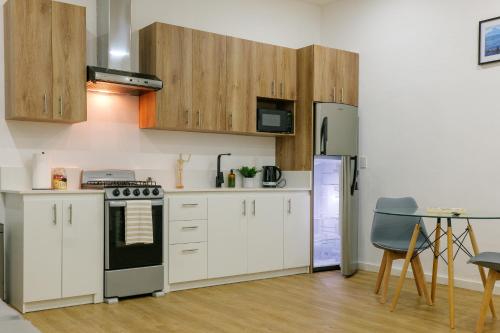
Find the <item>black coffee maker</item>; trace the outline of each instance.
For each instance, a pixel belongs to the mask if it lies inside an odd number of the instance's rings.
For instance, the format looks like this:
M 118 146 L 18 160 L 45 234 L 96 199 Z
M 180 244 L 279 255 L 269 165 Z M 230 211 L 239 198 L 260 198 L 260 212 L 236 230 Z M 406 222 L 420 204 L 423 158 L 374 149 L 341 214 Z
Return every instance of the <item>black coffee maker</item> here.
M 275 166 L 263 166 L 262 169 L 262 186 L 265 187 L 271 187 L 271 188 L 279 187 L 284 184 L 284 179 L 281 179 L 282 175 L 282 173 L 281 169 Z

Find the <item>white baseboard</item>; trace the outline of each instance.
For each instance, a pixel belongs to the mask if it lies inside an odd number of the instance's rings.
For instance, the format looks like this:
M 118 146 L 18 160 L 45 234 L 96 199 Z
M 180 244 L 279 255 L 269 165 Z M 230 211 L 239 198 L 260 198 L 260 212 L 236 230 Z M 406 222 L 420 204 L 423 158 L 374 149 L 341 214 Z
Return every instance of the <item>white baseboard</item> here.
M 477 291 L 482 292 L 484 289 L 482 283 L 479 279 L 479 274 L 478 276 L 478 280 L 470 280 L 459 278 L 455 278 L 455 287 Z M 371 263 L 361 262 L 359 264 L 359 269 L 372 272 L 379 272 L 380 263 L 375 264 Z M 448 278 L 446 275 L 442 275 L 438 274 L 438 284 L 448 285 Z M 399 276 L 401 273 L 401 268 L 393 267 L 391 274 L 393 276 Z M 432 277 L 431 274 L 424 273 L 426 281 L 430 282 Z M 407 277 L 409 278 L 413 278 L 411 268 L 408 270 Z M 500 288 L 496 287 L 494 293 L 500 296 Z

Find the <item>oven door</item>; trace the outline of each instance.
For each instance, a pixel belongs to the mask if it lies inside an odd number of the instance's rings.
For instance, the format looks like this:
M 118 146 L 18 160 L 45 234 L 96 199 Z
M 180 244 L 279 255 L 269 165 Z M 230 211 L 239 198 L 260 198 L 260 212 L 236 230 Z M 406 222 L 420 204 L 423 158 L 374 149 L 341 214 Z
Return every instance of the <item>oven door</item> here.
M 283 133 L 293 133 L 293 116 L 291 112 L 286 110 L 268 109 L 257 109 L 257 132 Z
M 107 201 L 105 207 L 105 270 L 112 270 L 133 268 L 157 265 L 163 264 L 163 200 L 151 200 L 152 206 L 153 240 L 153 244 L 139 244 L 125 245 L 125 213 L 126 201 Z

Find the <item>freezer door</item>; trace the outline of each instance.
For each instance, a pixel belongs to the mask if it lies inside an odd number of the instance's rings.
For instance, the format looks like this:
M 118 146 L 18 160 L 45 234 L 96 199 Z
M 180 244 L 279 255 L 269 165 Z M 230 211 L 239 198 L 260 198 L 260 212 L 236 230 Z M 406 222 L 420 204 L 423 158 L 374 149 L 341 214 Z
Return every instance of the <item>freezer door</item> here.
M 358 115 L 357 108 L 352 106 L 332 103 L 317 103 L 315 106 L 315 155 L 339 155 L 356 156 L 358 149 Z

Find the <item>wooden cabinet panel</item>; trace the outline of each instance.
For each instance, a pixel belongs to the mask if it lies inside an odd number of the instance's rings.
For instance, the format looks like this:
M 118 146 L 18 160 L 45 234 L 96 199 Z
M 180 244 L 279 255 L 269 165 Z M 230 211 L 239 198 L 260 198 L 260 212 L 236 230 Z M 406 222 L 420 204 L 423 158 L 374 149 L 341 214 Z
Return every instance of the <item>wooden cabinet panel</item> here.
M 285 196 L 284 235 L 284 269 L 309 266 L 310 262 L 310 229 L 311 223 L 310 204 L 310 195 L 306 193 L 299 193 L 295 194 L 290 194 Z
M 257 96 L 271 98 L 276 98 L 276 86 L 278 65 L 277 62 L 277 47 L 273 45 L 261 43 L 256 43 L 256 55 L 257 59 L 256 72 Z
M 99 281 L 102 276 L 102 268 L 98 263 L 100 257 L 102 257 L 103 249 L 99 244 L 103 241 L 102 226 L 102 219 L 104 214 L 101 196 L 75 196 L 70 199 L 61 202 L 62 216 L 61 223 L 63 227 L 62 258 L 62 297 L 70 297 L 94 294 L 98 292 Z
M 313 50 L 314 54 L 314 101 L 321 102 L 336 102 L 337 94 L 338 94 L 337 87 L 338 82 L 337 77 L 338 66 L 337 62 L 338 54 L 338 50 L 315 45 Z
M 10 0 L 4 4 L 4 47 L 5 57 L 6 119 L 27 120 L 43 120 L 47 121 L 52 119 L 52 73 L 51 22 L 51 8 L 52 4 L 50 0 Z
M 164 88 L 158 91 L 145 94 L 140 96 L 139 105 L 139 127 L 144 128 L 183 130 L 189 129 L 193 126 L 191 121 L 192 113 L 192 29 L 160 23 L 155 23 L 140 30 L 140 39 L 139 43 L 140 55 L 140 71 L 156 75 L 163 80 Z
M 336 85 L 338 88 L 338 93 L 337 102 L 339 103 L 357 106 L 358 104 L 358 97 L 359 55 L 356 53 L 338 50 L 337 53 L 337 70 Z
M 211 131 L 226 130 L 226 124 L 225 112 L 226 108 L 226 36 L 195 30 L 193 30 L 193 83 L 192 87 L 193 105 L 193 111 L 192 120 L 194 128 Z
M 83 7 L 57 2 L 52 2 L 52 45 L 53 67 L 53 95 L 52 106 L 53 118 L 59 120 L 69 122 L 80 122 L 86 120 L 86 24 L 85 26 L 86 19 L 85 8 Z
M 251 41 L 230 37 L 226 37 L 227 66 L 226 75 L 226 108 L 227 130 L 235 132 L 252 133 L 256 131 L 256 87 L 255 83 L 256 49 L 256 43 Z
M 247 201 L 243 194 L 233 194 L 221 196 L 209 196 L 208 201 L 208 278 L 214 278 L 244 274 L 247 272 L 247 214 L 248 210 L 246 206 Z
M 254 273 L 268 271 L 279 270 L 283 268 L 283 196 L 279 195 L 257 195 L 249 198 L 247 230 L 248 258 L 248 273 Z
M 63 221 L 62 220 L 62 212 L 58 205 L 59 202 L 49 197 L 41 198 L 25 199 L 24 204 L 24 251 L 23 255 L 24 261 L 23 268 L 24 284 L 23 289 L 24 297 L 24 302 L 29 302 L 56 299 L 61 297 L 62 257 L 61 249 Z
M 277 88 L 277 94 L 280 99 L 292 100 L 296 100 L 297 80 L 297 54 L 295 49 L 288 48 L 282 47 L 278 47 L 277 54 L 278 52 L 278 57 Z

